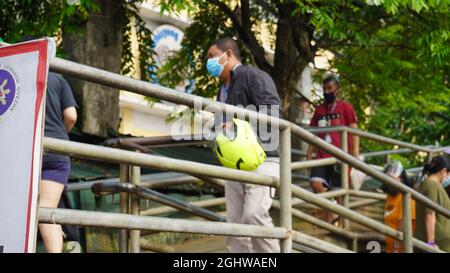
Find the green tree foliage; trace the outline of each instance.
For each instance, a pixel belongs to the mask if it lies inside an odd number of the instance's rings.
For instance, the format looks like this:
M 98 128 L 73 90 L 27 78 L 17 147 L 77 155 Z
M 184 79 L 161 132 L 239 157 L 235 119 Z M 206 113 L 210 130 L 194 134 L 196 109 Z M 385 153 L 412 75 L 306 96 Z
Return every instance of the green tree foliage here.
M 17 42 L 24 36 L 60 36 L 62 31 L 71 32 L 78 30 L 77 26 L 86 19 L 90 11 L 97 11 L 97 6 L 90 0 L 81 0 L 78 4 L 73 4 L 68 1 L 56 1 L 8 0 L 2 0 L 0 3 L 0 35 L 2 39 L 8 42 Z
M 62 38 L 62 33 L 70 33 L 83 31 L 81 27 L 84 24 L 91 14 L 99 11 L 99 7 L 94 0 L 68 0 L 64 1 L 58 0 L 39 1 L 25 0 L 2 0 L 0 3 L 0 37 L 7 42 L 14 43 L 19 41 L 25 36 L 32 36 L 39 37 L 46 36 L 57 37 L 60 41 Z M 144 22 L 138 13 L 138 7 L 144 0 L 137 1 L 111 1 L 112 4 L 125 9 L 125 25 L 123 29 L 124 41 L 123 47 L 122 66 L 121 70 L 123 74 L 129 75 L 139 70 L 142 80 L 150 80 L 150 74 L 152 70 L 147 68 L 154 65 L 151 35 L 151 31 L 147 29 Z M 139 67 L 135 67 L 132 57 L 131 38 L 132 40 L 131 29 L 136 28 L 136 34 L 141 60 L 139 63 Z M 61 57 L 62 53 L 58 52 Z
M 151 69 L 156 66 L 153 57 L 155 53 L 153 49 L 152 33 L 151 30 L 146 27 L 146 23 L 140 16 L 138 7 L 143 1 L 141 0 L 127 3 L 124 3 L 125 14 L 125 18 L 123 34 L 123 48 L 121 72 L 125 75 L 133 75 L 137 71 L 139 71 L 140 78 L 148 82 L 156 69 Z M 132 32 L 134 28 L 138 44 L 139 60 L 139 67 L 135 67 L 136 65 L 133 59 L 132 44 Z
M 346 98 L 356 106 L 363 129 L 397 139 L 418 144 L 430 144 L 449 145 L 450 129 L 449 125 L 450 87 L 448 80 L 450 68 L 450 44 L 449 1 L 411 1 L 410 6 L 386 6 L 387 13 L 384 9 L 377 12 L 370 11 L 373 19 L 368 20 L 366 25 L 358 24 L 362 29 L 354 39 L 343 38 L 328 49 L 336 53 L 336 57 L 332 61 L 332 66 L 338 70 L 341 77 Z M 390 148 L 389 146 L 364 141 L 367 150 L 376 150 Z M 357 27 L 352 23 L 349 28 Z M 424 160 L 416 156 L 415 159 Z
M 331 60 L 331 71 L 338 71 L 342 81 L 342 92 L 345 98 L 354 104 L 363 129 L 402 140 L 420 144 L 449 144 L 448 111 L 450 93 L 448 80 L 450 53 L 449 41 L 450 31 L 448 18 L 450 1 L 426 0 L 321 1 L 317 0 L 273 1 L 196 1 L 162 0 L 162 9 L 172 12 L 189 11 L 193 23 L 188 27 L 180 54 L 172 59 L 161 72 L 162 82 L 172 86 L 184 77 L 193 77 L 197 80 L 195 93 L 210 97 L 216 93 L 217 81 L 208 76 L 204 67 L 206 50 L 214 39 L 225 36 L 237 37 L 246 54 L 245 62 L 259 66 L 274 78 L 281 96 L 288 96 L 294 92 L 295 85 L 285 83 L 298 80 L 301 75 L 294 70 L 299 67 L 303 69 L 308 62 L 312 62 L 319 49 L 333 52 L 335 57 Z M 258 47 L 262 44 L 255 25 L 266 23 L 272 26 L 272 48 L 275 52 L 275 63 L 271 64 L 259 54 Z M 366 150 L 377 150 L 390 147 L 363 141 Z M 288 59 L 302 58 L 305 60 L 291 63 Z M 294 43 L 294 55 L 288 46 Z M 286 28 L 290 24 L 295 27 Z M 255 38 L 258 45 L 253 44 Z

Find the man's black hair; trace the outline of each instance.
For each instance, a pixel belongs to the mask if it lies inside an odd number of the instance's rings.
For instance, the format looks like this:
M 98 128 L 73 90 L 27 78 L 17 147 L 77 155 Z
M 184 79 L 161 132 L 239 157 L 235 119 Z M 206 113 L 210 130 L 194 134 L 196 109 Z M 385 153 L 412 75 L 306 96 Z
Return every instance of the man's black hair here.
M 217 46 L 220 50 L 224 52 L 227 50 L 231 50 L 236 58 L 239 60 L 241 60 L 241 53 L 239 48 L 235 40 L 231 38 L 221 38 L 215 41 L 211 44 Z
M 336 76 L 332 75 L 329 75 L 331 76 L 327 76 L 323 81 L 323 85 L 325 85 L 330 82 L 331 82 L 335 83 L 339 88 L 340 86 L 339 80 Z

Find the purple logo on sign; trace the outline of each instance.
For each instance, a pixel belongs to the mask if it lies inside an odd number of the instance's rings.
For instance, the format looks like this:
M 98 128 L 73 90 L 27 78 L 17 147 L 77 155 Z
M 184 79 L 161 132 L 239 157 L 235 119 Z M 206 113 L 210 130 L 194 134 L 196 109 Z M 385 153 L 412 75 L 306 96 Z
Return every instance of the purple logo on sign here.
M 9 110 L 12 105 L 13 104 L 16 93 L 16 87 L 15 82 L 12 75 L 8 71 L 0 69 L 0 118 Z

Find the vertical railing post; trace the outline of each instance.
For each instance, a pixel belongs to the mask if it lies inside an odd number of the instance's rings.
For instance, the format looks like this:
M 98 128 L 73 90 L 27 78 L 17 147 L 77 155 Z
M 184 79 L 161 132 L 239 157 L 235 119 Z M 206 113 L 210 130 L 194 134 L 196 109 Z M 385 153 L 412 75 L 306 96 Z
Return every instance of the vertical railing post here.
M 140 230 L 131 230 L 130 233 L 130 252 L 133 253 L 139 253 L 140 251 Z M 132 184 L 137 186 L 140 185 L 140 181 L 141 167 L 137 166 L 132 166 L 131 169 L 131 180 Z M 140 210 L 139 197 L 137 194 L 132 194 L 131 197 L 131 214 L 135 215 L 139 215 L 140 214 Z
M 430 153 L 427 153 L 427 164 L 429 161 L 430 163 L 433 157 L 433 153 L 432 152 L 428 152 Z
M 404 193 L 402 196 L 402 222 L 403 240 L 404 252 L 407 253 L 412 253 L 413 251 L 413 236 L 412 225 L 411 204 L 411 193 Z
M 343 206 L 346 208 L 350 207 L 349 206 L 349 176 L 348 165 L 342 161 L 341 166 L 341 188 L 347 191 L 343 197 Z M 347 153 L 348 151 L 348 132 L 345 128 L 341 133 L 341 147 L 343 151 Z M 342 224 L 345 229 L 349 228 L 349 223 L 348 219 L 342 219 Z
M 291 175 L 291 132 L 289 127 L 281 130 L 280 139 L 280 182 L 279 186 L 280 206 L 280 225 L 288 230 L 288 235 L 286 238 L 281 240 L 281 253 L 290 253 L 292 249 L 292 239 L 290 231 L 292 230 L 292 208 Z
M 127 253 L 128 251 L 128 231 L 125 229 L 121 229 L 119 232 L 119 252 L 122 253 Z M 128 204 L 129 202 L 128 198 L 128 194 L 125 192 L 121 192 L 120 195 L 120 213 L 124 214 L 128 214 L 129 212 Z M 128 183 L 130 182 L 129 175 L 129 166 L 125 164 L 120 164 L 120 182 L 123 183 Z
M 356 237 L 352 239 L 352 251 L 357 252 L 358 252 L 358 238 Z

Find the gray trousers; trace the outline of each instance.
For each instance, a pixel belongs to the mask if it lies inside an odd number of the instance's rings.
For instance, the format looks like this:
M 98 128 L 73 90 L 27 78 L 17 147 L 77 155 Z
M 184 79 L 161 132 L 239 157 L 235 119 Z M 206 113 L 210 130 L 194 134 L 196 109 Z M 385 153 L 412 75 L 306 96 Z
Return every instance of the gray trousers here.
M 273 227 L 272 219 L 269 213 L 272 204 L 272 200 L 271 196 L 274 196 L 275 189 L 265 186 L 230 181 L 226 181 L 225 186 L 226 207 L 227 215 L 227 222 L 234 223 L 258 225 Z M 276 253 L 280 252 L 279 239 L 256 238 L 244 237 L 227 237 L 227 248 L 230 253 Z M 273 176 L 279 178 L 279 162 L 278 158 L 267 158 L 265 162 L 260 165 L 254 172 L 259 174 Z

